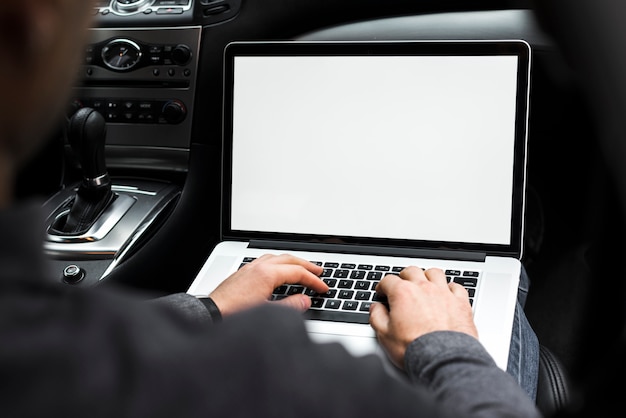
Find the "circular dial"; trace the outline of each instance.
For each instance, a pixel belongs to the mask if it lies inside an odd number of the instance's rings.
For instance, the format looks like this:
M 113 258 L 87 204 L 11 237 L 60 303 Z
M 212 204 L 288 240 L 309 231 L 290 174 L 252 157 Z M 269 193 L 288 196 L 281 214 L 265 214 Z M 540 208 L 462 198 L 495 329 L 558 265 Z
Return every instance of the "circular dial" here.
M 127 39 L 118 39 L 110 42 L 103 48 L 101 53 L 102 59 L 105 65 L 113 70 L 122 71 L 129 70 L 138 64 L 141 58 L 142 54 L 140 46 L 136 43 Z
M 129 14 L 137 12 L 144 10 L 154 2 L 154 0 L 114 0 L 112 4 L 113 9 L 118 12 L 122 14 Z

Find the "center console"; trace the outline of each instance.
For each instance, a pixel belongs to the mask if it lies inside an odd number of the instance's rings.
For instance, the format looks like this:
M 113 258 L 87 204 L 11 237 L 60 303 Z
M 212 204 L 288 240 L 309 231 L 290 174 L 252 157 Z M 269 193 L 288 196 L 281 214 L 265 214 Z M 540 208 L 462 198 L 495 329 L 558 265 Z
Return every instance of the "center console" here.
M 111 174 L 110 180 L 111 202 L 88 202 L 87 206 L 104 206 L 83 230 L 60 230 L 55 226 L 63 224 L 85 197 L 85 185 L 101 181 L 87 176 L 67 185 L 44 204 L 47 213 L 45 250 L 58 273 L 58 279 L 68 284 L 83 285 L 98 283 L 141 247 L 150 236 L 155 233 L 174 208 L 182 191 L 182 182 L 169 180 L 184 178 L 188 167 L 203 26 L 217 24 L 235 18 L 241 4 L 241 0 L 97 0 L 93 11 L 94 19 L 79 76 L 68 111 L 68 119 L 84 108 L 92 109 L 101 115 L 106 125 L 106 137 L 102 146 L 103 157 Z M 66 140 L 65 157 L 69 164 L 84 172 L 86 168 L 77 156 L 82 151 Z
M 109 127 L 106 151 L 110 167 L 128 167 L 155 169 L 169 168 L 182 171 L 186 170 L 193 118 L 193 105 L 195 97 L 201 30 L 200 25 L 156 28 L 94 28 L 91 32 L 91 43 L 86 47 L 84 64 L 82 68 L 82 85 L 75 89 L 73 108 L 92 107 L 103 114 Z

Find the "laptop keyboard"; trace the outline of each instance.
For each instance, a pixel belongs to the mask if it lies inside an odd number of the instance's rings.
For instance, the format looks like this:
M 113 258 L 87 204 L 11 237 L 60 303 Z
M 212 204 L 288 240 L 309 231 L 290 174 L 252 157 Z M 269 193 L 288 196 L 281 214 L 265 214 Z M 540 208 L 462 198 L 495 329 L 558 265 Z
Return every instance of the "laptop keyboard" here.
M 376 286 L 385 274 L 399 274 L 405 266 L 378 265 L 311 261 L 324 268 L 320 278 L 329 286 L 329 291 L 323 294 L 319 293 L 300 285 L 282 285 L 275 289 L 272 295 L 272 300 L 279 300 L 293 294 L 303 293 L 311 297 L 312 304 L 310 309 L 304 314 L 307 319 L 315 319 L 350 322 L 357 323 L 369 323 L 369 308 L 372 303 L 377 302 L 386 303 L 386 298 L 375 291 Z M 480 272 L 476 270 L 463 270 L 447 269 L 445 272 L 448 282 L 453 281 L 464 286 L 468 290 L 470 303 L 473 306 L 476 291 L 480 277 Z M 245 257 L 240 267 L 254 260 L 252 257 Z

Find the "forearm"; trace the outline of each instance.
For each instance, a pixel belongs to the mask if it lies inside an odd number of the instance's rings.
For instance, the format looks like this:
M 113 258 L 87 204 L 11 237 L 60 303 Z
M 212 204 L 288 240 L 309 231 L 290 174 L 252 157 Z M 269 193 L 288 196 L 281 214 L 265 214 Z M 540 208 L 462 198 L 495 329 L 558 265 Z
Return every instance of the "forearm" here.
M 461 415 L 488 417 L 536 417 L 541 416 L 533 402 L 512 377 L 498 367 L 480 343 L 474 338 L 464 334 L 455 332 L 434 332 L 423 336 L 414 341 L 407 350 L 405 357 L 405 368 L 411 380 L 425 385 L 432 389 L 439 400 L 445 404 L 453 405 Z

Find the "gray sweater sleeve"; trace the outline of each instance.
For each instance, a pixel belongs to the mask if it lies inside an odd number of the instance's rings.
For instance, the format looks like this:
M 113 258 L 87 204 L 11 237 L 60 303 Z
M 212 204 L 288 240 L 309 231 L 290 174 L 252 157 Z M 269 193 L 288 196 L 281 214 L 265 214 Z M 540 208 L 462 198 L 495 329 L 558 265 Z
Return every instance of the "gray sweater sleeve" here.
M 541 416 L 534 403 L 511 376 L 499 368 L 478 340 L 466 334 L 448 331 L 428 333 L 417 339 L 409 346 L 405 355 L 405 367 L 412 383 L 425 385 L 431 389 L 439 401 L 454 406 L 459 412 L 459 416 L 502 417 L 517 416 L 537 417 Z M 511 413 L 513 405 L 515 413 Z
M 408 348 L 405 357 L 405 369 L 411 382 L 418 387 L 425 386 L 432 390 L 437 400 L 457 411 L 458 416 L 487 417 L 541 417 L 534 403 L 511 376 L 500 369 L 478 340 L 466 334 L 455 332 L 433 332 L 416 339 Z M 204 325 L 219 322 L 222 316 L 213 310 L 210 299 L 203 300 L 187 294 L 180 293 L 159 298 L 151 301 L 163 310 L 172 310 L 198 325 Z
M 192 322 L 202 325 L 215 323 L 221 321 L 221 315 L 217 307 L 210 298 L 200 298 L 184 293 L 176 293 L 150 300 L 147 302 L 164 311 L 170 310 Z

